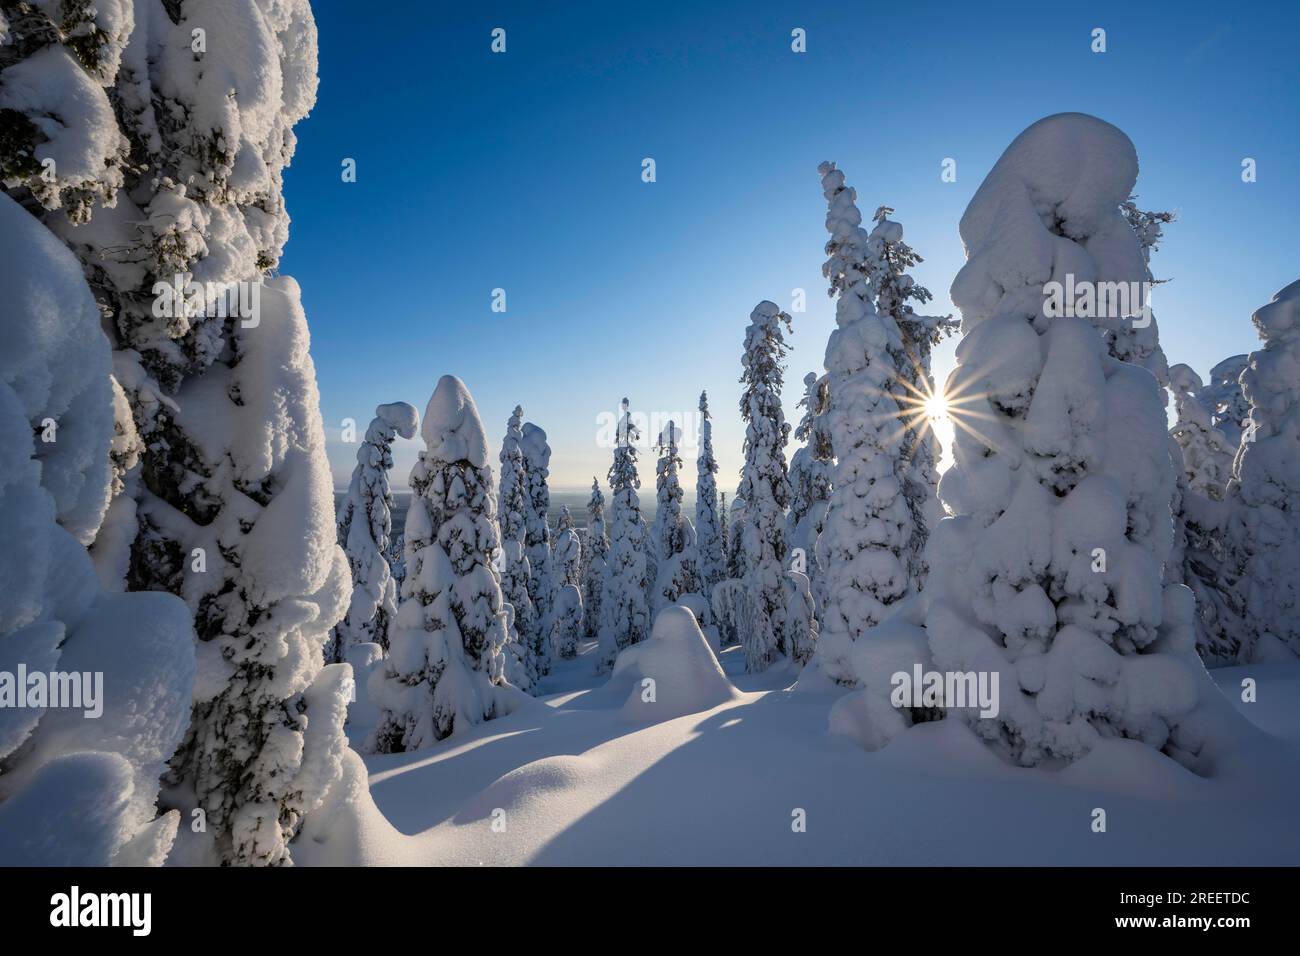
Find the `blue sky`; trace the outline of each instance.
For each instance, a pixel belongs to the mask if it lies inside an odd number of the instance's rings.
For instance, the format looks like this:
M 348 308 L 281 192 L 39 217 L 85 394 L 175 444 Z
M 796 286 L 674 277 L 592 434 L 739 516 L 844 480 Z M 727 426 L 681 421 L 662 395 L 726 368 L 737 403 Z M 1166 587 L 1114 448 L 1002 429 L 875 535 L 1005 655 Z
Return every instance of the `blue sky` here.
M 1249 314 L 1300 273 L 1294 236 L 1300 217 L 1300 62 L 1295 52 L 1297 4 L 1180 3 L 1163 12 L 1130 4 L 953 4 L 781 3 L 597 3 L 480 5 L 392 2 L 381 8 L 330 0 L 317 3 L 321 81 L 316 109 L 298 128 L 298 149 L 285 183 L 293 229 L 280 269 L 301 282 L 337 483 L 345 483 L 356 449 L 336 442 L 341 420 L 354 417 L 362 433 L 377 403 L 404 399 L 422 409 L 440 375 L 454 372 L 471 388 L 495 445 L 516 402 L 551 436 L 553 487 L 584 487 L 609 467 L 600 424 L 627 395 L 633 409 L 660 418 L 694 409 L 702 387 L 710 393 L 722 491 L 734 489 L 741 461 L 739 357 L 750 310 L 764 298 L 790 309 L 792 289 L 807 290 L 807 312 L 795 313 L 785 406 L 793 421 L 804 372 L 820 368 L 834 313 L 822 280 L 825 208 L 815 167 L 834 159 L 857 188 L 864 213 L 889 203 L 924 262 L 914 274 L 935 293 L 934 312 L 952 312 L 947 288 L 964 260 L 956 225 L 971 195 L 1013 136 L 1040 117 L 1062 111 L 1090 112 L 1124 129 L 1136 144 L 1142 168 L 1137 191 L 1143 206 L 1179 212 L 1152 267 L 1164 279 L 1153 300 L 1167 355 L 1204 373 L 1222 357 L 1255 348 Z M 414 446 L 400 450 L 394 483 L 404 485 Z M 940 383 L 953 363 L 951 343 L 935 357 Z M 807 53 L 791 52 L 791 29 L 806 30 Z M 1107 52 L 1090 52 L 1094 27 L 1107 30 Z M 506 29 L 506 53 L 489 51 L 494 27 Z M 1257 182 L 1240 180 L 1245 156 L 1257 160 Z M 653 457 L 643 455 L 643 488 L 653 489 Z M 356 159 L 357 182 L 342 182 L 341 162 Z M 657 182 L 641 181 L 643 158 L 655 159 Z M 956 159 L 956 182 L 939 178 L 943 159 Z M 506 290 L 506 313 L 491 311 L 494 288 Z

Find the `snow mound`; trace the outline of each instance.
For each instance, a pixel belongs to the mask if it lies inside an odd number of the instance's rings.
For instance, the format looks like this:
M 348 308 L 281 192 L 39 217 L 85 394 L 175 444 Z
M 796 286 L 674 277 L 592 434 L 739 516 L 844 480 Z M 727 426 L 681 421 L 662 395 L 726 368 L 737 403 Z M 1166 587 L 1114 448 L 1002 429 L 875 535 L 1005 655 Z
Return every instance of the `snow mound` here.
M 376 416 L 390 426 L 397 434 L 406 439 L 413 439 L 420 428 L 420 417 L 417 409 L 409 403 L 399 402 L 377 405 Z
M 0 866 L 111 866 L 119 848 L 129 840 L 132 832 L 130 807 L 135 796 L 134 774 L 131 764 L 119 754 L 87 752 L 61 756 L 41 767 L 21 791 L 0 804 Z
M 598 766 L 598 761 L 586 756 L 558 755 L 535 760 L 505 774 L 469 801 L 456 816 L 454 822 L 461 824 L 490 819 L 504 811 L 508 814 L 524 810 L 531 804 L 539 804 L 548 799 L 568 792 L 574 795 L 580 794 Z
M 293 848 L 294 865 L 331 866 L 413 865 L 421 862 L 413 856 L 414 843 L 395 829 L 375 804 L 370 792 L 366 767 L 358 754 L 350 749 L 342 753 L 342 772 L 325 793 L 317 810 L 306 817 L 302 831 Z
M 912 673 L 915 665 L 920 664 L 923 672 L 930 670 L 931 663 L 926 631 L 917 618 L 923 616 L 919 601 L 913 598 L 894 616 L 863 633 L 857 641 L 850 643 L 844 655 L 844 665 L 849 675 L 861 688 L 838 699 L 830 711 L 828 727 L 831 733 L 847 737 L 869 751 L 879 750 L 913 723 L 908 709 L 895 707 L 891 701 L 893 687 L 892 676 L 897 673 Z
M 468 389 L 460 379 L 452 375 L 444 375 L 439 381 L 426 407 L 421 432 L 431 458 L 448 462 L 466 461 L 474 467 L 482 469 L 488 466 L 488 445 L 486 435 L 478 410 Z
M 711 709 L 739 697 L 739 693 L 725 675 L 691 611 L 681 605 L 664 608 L 656 617 L 650 638 L 619 653 L 609 685 L 627 685 L 630 690 L 621 711 L 623 720 L 635 723 L 654 723 Z
M 1090 788 L 1105 792 L 1122 793 L 1154 800 L 1175 801 L 1191 793 L 1203 796 L 1213 792 L 1207 781 L 1139 741 L 1122 739 L 1105 739 L 1097 742 L 1085 756 L 1059 771 L 1058 781 L 1068 785 Z
M 709 601 L 704 595 L 696 592 L 687 592 L 678 597 L 677 604 L 690 610 L 702 627 L 706 627 L 712 617 L 712 613 Z M 721 648 L 715 647 L 716 652 Z
M 23 770 L 52 762 L 61 755 L 81 751 L 94 751 L 121 755 L 134 769 L 134 781 L 122 803 L 134 828 L 143 827 L 154 818 L 157 782 L 182 739 L 189 721 L 195 668 L 190 616 L 185 605 L 170 594 L 146 592 L 102 595 L 67 637 L 58 665 L 61 672 L 103 674 L 102 714 L 87 720 L 79 708 L 50 708 L 41 720 L 24 759 Z

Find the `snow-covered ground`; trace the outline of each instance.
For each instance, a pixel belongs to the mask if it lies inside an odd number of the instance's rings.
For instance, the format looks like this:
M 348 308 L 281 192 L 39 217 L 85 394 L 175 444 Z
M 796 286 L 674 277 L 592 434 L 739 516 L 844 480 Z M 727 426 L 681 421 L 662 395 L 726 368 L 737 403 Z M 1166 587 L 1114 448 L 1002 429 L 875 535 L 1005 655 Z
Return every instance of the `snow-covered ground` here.
M 835 692 L 793 688 L 788 670 L 745 676 L 741 647 L 724 649 L 719 661 L 736 689 L 735 698 L 708 709 L 649 725 L 624 717 L 624 703 L 639 690 L 617 674 L 609 682 L 594 675 L 595 643 L 586 643 L 577 659 L 558 662 L 533 706 L 475 727 L 420 752 L 365 758 L 374 805 L 360 798 L 322 820 L 294 848 L 299 864 L 536 865 L 803 865 L 1062 864 L 1085 865 L 1300 864 L 1300 840 L 1294 797 L 1300 778 L 1300 663 L 1222 669 L 1211 673 L 1229 700 L 1238 700 L 1243 677 L 1257 681 L 1258 703 L 1236 705 L 1251 720 L 1236 727 L 1237 751 L 1206 780 L 1137 741 L 1110 740 L 1062 771 L 1007 766 L 957 720 L 917 725 L 874 754 L 826 729 Z M 1106 833 L 1093 832 L 1094 808 L 1106 810 Z M 796 833 L 800 809 L 807 828 Z

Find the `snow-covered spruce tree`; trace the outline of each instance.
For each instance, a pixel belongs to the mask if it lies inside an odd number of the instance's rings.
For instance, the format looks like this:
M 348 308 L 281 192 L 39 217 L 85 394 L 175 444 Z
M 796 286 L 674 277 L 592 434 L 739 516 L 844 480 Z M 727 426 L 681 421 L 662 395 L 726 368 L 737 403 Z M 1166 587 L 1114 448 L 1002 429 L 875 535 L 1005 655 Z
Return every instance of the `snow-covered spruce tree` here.
M 690 525 L 682 512 L 683 493 L 678 476 L 681 461 L 678 451 L 678 427 L 671 420 L 659 437 L 657 445 L 660 452 L 656 470 L 657 510 L 651 530 L 651 538 L 657 563 L 657 576 L 651 607 L 652 617 L 665 607 L 673 605 L 684 594 L 701 592 Z
M 794 432 L 795 438 L 805 444 L 793 454 L 790 462 L 791 504 L 787 519 L 787 540 L 791 549 L 801 549 L 805 557 L 806 571 L 812 581 L 816 580 L 815 546 L 822 531 L 830 494 L 832 457 L 830 436 L 825 426 L 825 413 L 829 405 L 829 378 L 809 372 L 804 379 L 805 393 L 798 406 L 805 410 Z
M 1228 493 L 1230 513 L 1229 543 L 1244 614 L 1245 632 L 1241 659 L 1256 661 L 1300 653 L 1300 280 L 1285 287 L 1251 316 L 1264 344 L 1263 348 L 1251 353 L 1240 382 L 1250 406 L 1251 428 L 1238 449 Z
M 793 635 L 812 631 L 811 623 L 793 621 L 807 610 L 786 570 L 785 515 L 791 496 L 784 450 L 790 431 L 780 402 L 786 347 L 782 327 L 790 328 L 790 316 L 766 299 L 754 308 L 745 338 L 742 383 L 745 387 L 740 404 L 742 419 L 746 422 L 745 459 L 737 497 L 745 500 L 746 519 L 742 531 L 743 578 L 746 584 L 746 619 L 742 635 L 748 673 L 764 671 L 780 657 L 794 657 Z
M 837 683 L 857 683 L 848 662 L 855 643 L 868 630 L 886 619 L 895 605 L 915 591 L 914 571 L 921 565 L 913 551 L 919 540 L 916 515 L 906 493 L 909 467 L 906 416 L 911 394 L 900 378 L 900 370 L 911 366 L 895 315 L 875 309 L 873 277 L 879 282 L 889 270 L 879 238 L 874 242 L 862 227 L 854 189 L 845 185 L 843 173 L 827 162 L 819 167 L 828 208 L 826 224 L 830 237 L 823 271 L 836 298 L 836 326 L 827 344 L 825 364 L 829 381 L 829 406 L 825 417 L 836 459 L 828 508 L 817 546 L 821 613 L 817 657 L 820 669 Z
M 712 421 L 708 408 L 707 393 L 702 391 L 699 403 L 701 418 L 701 442 L 697 457 L 696 516 L 695 526 L 697 567 L 701 592 L 706 599 L 710 599 L 713 585 L 725 576 L 725 515 L 719 516 L 718 495 L 715 476 L 718 469 L 712 446 Z
M 912 516 L 911 538 L 905 550 L 907 571 L 915 589 L 923 588 L 925 576 L 924 551 L 930 530 L 943 515 L 937 495 L 939 444 L 930 423 L 927 402 L 935 393 L 931 367 L 931 351 L 944 337 L 955 332 L 958 324 L 951 316 L 938 317 L 917 314 L 911 303 L 925 304 L 933 298 L 928 289 L 915 283 L 907 271 L 924 260 L 903 239 L 902 225 L 888 218 L 894 209 L 884 206 L 878 208 L 873 219 L 876 224 L 868 238 L 871 289 L 875 291 L 877 313 L 892 317 L 904 345 L 898 375 L 903 388 L 898 394 L 902 415 L 903 494 Z
M 606 572 L 609 541 L 605 526 L 604 499 L 597 481 L 593 476 L 592 491 L 587 507 L 586 545 L 583 550 L 584 566 L 583 578 L 584 634 L 587 638 L 597 638 L 599 631 L 601 589 Z
M 727 572 L 726 579 L 741 579 L 744 575 L 744 556 L 743 552 L 744 536 L 744 528 L 746 521 L 746 502 L 737 494 L 733 499 L 727 518 L 727 546 L 725 551 Z
M 404 533 L 400 530 L 395 534 L 390 534 L 390 544 L 386 554 L 395 587 L 396 593 L 400 594 L 401 585 L 405 578 L 404 547 Z
M 728 557 L 730 551 L 729 516 L 726 493 L 722 492 L 719 497 L 719 503 L 718 518 L 723 570 L 723 576 L 725 579 Z
M 340 505 L 337 517 L 338 538 L 348 557 L 353 587 L 347 615 L 335 628 L 327 659 L 331 662 L 344 661 L 355 646 L 362 643 L 377 643 L 386 650 L 388 646 L 388 628 L 396 613 L 396 589 L 386 555 L 390 544 L 393 501 L 389 484 L 389 472 L 393 466 L 392 445 L 395 436 L 412 439 L 419 429 L 419 412 L 407 402 L 379 405 L 357 453 L 357 461 L 346 496 Z
M 115 393 L 109 345 L 101 329 L 101 316 L 78 261 L 59 240 L 8 196 L 0 193 L 0 341 L 0 576 L 0 671 L 6 672 L 0 707 L 0 866 L 160 866 L 171 850 L 182 815 L 175 808 L 158 815 L 159 780 L 189 721 L 195 672 L 192 618 L 184 603 L 173 595 L 110 593 L 121 588 L 102 588 L 85 547 L 103 533 L 115 481 Z M 54 692 L 32 678 L 53 672 L 100 678 L 81 688 L 98 701 L 81 698 L 86 707 L 49 706 L 39 695 Z M 21 692 L 26 700 L 16 700 L 14 674 L 27 669 Z
M 1134 195 L 1120 204 L 1121 211 L 1137 237 L 1144 260 L 1149 264 L 1152 252 L 1158 249 L 1163 237 L 1163 226 L 1175 220 L 1176 214 L 1168 212 L 1143 210 L 1138 207 Z
M 290 278 L 261 279 L 276 265 L 289 228 L 281 190 L 282 170 L 294 153 L 293 125 L 310 110 L 316 91 L 316 29 L 306 0 L 249 4 L 215 18 L 207 4 L 65 4 L 54 21 L 49 4 L 24 6 L 9 22 L 11 42 L 0 48 L 0 163 L 6 190 L 41 217 L 77 253 L 112 338 L 121 435 L 139 435 L 138 458 L 120 477 L 108 524 L 94 544 L 95 561 L 134 590 L 166 590 L 183 596 L 194 616 L 200 669 L 192 725 L 171 766 L 169 800 L 206 811 L 207 839 L 226 863 L 288 863 L 290 839 L 342 769 L 346 669 L 321 670 L 323 646 L 347 607 L 349 569 L 337 539 L 319 407 L 297 286 Z M 193 50 L 193 32 L 204 29 L 205 50 Z
M 584 615 L 581 592 L 575 584 L 564 584 L 556 590 L 556 602 L 551 618 L 550 642 L 552 651 L 561 659 L 568 660 L 576 657 L 579 639 L 582 633 L 582 620 Z
M 643 641 L 649 632 L 650 619 L 645 597 L 647 586 L 645 526 L 641 515 L 637 490 L 640 484 L 636 468 L 636 441 L 639 436 L 624 400 L 613 463 L 608 474 L 612 496 L 611 507 L 610 544 L 599 604 L 600 623 L 597 673 L 609 672 L 620 650 Z
M 1102 315 L 1099 305 L 1093 309 L 1092 322 L 1102 331 L 1110 355 L 1122 361 L 1140 365 L 1153 373 L 1162 388 L 1169 385 L 1168 363 L 1159 342 L 1158 326 L 1150 306 L 1149 293 L 1143 293 L 1138 303 L 1130 303 L 1130 312 L 1143 314 L 1143 318 L 1136 320 L 1134 315 L 1118 315 L 1123 309 L 1111 309 L 1112 315 Z M 1173 213 L 1139 210 L 1131 197 L 1120 205 L 1121 215 L 1138 246 L 1141 263 L 1131 260 L 1125 264 L 1124 282 L 1136 281 L 1148 283 L 1147 289 L 1168 280 L 1155 279 L 1150 267 L 1151 254 L 1156 251 L 1163 236 L 1162 226 L 1176 219 Z M 1096 291 L 1100 300 L 1101 288 Z
M 576 526 L 570 508 L 566 505 L 561 507 L 553 532 L 553 539 L 563 531 L 576 530 Z
M 742 574 L 742 556 L 740 548 L 743 537 L 739 532 L 744 518 L 743 502 L 738 499 L 733 501 L 732 509 L 728 510 L 726 493 L 721 493 L 720 498 L 719 516 L 724 572 L 722 578 L 715 582 L 710 594 L 710 608 L 719 630 L 721 647 L 739 643 L 741 631 L 745 616 L 745 586 L 743 580 L 738 576 Z
M 552 543 L 552 561 L 553 589 L 557 592 L 566 585 L 571 584 L 580 586 L 582 579 L 582 569 L 583 565 L 581 541 L 568 506 L 563 506 L 554 531 Z
M 554 600 L 554 578 L 551 567 L 552 553 L 549 523 L 550 496 L 548 482 L 551 451 L 545 431 L 530 422 L 523 425 L 520 446 L 524 456 L 528 497 L 526 516 L 526 547 L 530 568 L 528 587 L 536 622 L 532 651 L 539 676 L 548 673 L 550 666 L 547 636 L 550 627 L 549 616 Z
M 1181 559 L 1181 581 L 1193 590 L 1196 600 L 1197 651 L 1207 666 L 1221 666 L 1236 662 L 1240 653 L 1240 601 L 1225 577 L 1223 539 L 1227 510 L 1223 504 L 1227 483 L 1231 477 L 1233 453 L 1222 431 L 1213 426 L 1213 409 L 1207 405 L 1208 393 L 1197 374 L 1185 364 L 1170 367 L 1170 386 L 1175 399 L 1177 419 L 1171 433 L 1179 448 L 1182 471 L 1176 496 L 1175 559 Z
M 644 554 L 645 566 L 646 596 L 646 607 L 651 610 L 651 620 L 653 620 L 653 611 L 656 585 L 658 581 L 658 562 L 656 556 L 653 536 L 650 525 L 645 519 L 644 515 L 640 515 L 639 519 L 641 526 L 641 540 L 645 542 Z
M 1213 411 L 1205 403 L 1206 391 L 1199 376 L 1188 365 L 1178 364 L 1170 368 L 1170 382 L 1175 401 L 1176 421 L 1171 433 L 1181 450 L 1184 469 L 1189 489 L 1212 500 L 1221 500 L 1232 473 L 1232 465 L 1236 447 L 1229 444 L 1225 435 L 1213 425 Z
M 383 714 L 371 745 L 379 753 L 422 749 L 466 726 L 508 713 L 512 690 L 504 681 L 502 649 L 507 639 L 507 615 L 493 558 L 499 545 L 486 436 L 472 397 L 460 379 L 447 374 L 440 379 L 425 410 L 421 433 L 426 445 L 409 478 L 414 495 L 405 526 L 407 575 L 388 657 L 371 676 L 368 690 Z
M 720 646 L 725 647 L 740 643 L 742 634 L 747 621 L 746 586 L 744 579 L 734 578 L 727 578 L 716 583 L 710 599 L 710 609 L 719 632 Z
M 1131 342 L 1122 317 L 1057 314 L 1055 282 L 1138 282 L 1147 273 L 1139 241 L 1120 210 L 1138 175 L 1135 148 L 1122 131 L 1089 115 L 1060 113 L 1033 124 L 1010 145 L 974 196 L 960 223 L 968 260 L 952 285 L 952 299 L 962 311 L 964 336 L 947 390 L 958 424 L 953 465 L 941 480 L 940 493 L 952 517 L 941 522 L 931 539 L 926 630 L 936 670 L 994 672 L 1000 680 L 1000 713 L 982 720 L 971 710 L 957 711 L 999 751 L 1022 766 L 1067 761 L 1084 756 L 1102 737 L 1132 737 L 1196 767 L 1203 726 L 1195 711 L 1208 678 L 1195 655 L 1191 591 L 1163 580 L 1175 538 L 1172 504 L 1176 489 L 1160 385 L 1148 368 L 1114 358 L 1107 346 L 1117 339 Z M 1158 352 L 1158 339 L 1144 339 L 1145 360 Z
M 1161 211 L 1142 210 L 1136 203 L 1136 195 L 1121 203 L 1121 211 L 1137 238 L 1144 262 L 1148 265 L 1148 279 L 1154 284 L 1161 284 L 1169 280 L 1155 279 L 1150 273 L 1149 267 L 1152 253 L 1157 250 L 1164 237 L 1163 227 L 1176 220 L 1176 213 Z
M 526 466 L 522 446 L 522 407 L 516 406 L 509 420 L 499 457 L 501 472 L 498 507 L 501 541 L 501 582 L 504 599 L 513 609 L 513 622 L 505 651 L 507 678 L 516 686 L 528 691 L 540 677 L 535 650 L 537 642 L 536 632 L 541 623 L 537 621 L 530 595 L 531 571 L 526 542 L 528 518 L 531 508 L 528 494 Z
M 1224 435 L 1230 447 L 1235 450 L 1240 446 L 1244 427 L 1250 413 L 1249 403 L 1246 399 L 1240 381 L 1241 374 L 1247 367 L 1249 356 L 1242 354 L 1229 357 L 1212 368 L 1210 372 L 1210 382 L 1207 386 L 1203 400 L 1211 410 L 1213 423 Z

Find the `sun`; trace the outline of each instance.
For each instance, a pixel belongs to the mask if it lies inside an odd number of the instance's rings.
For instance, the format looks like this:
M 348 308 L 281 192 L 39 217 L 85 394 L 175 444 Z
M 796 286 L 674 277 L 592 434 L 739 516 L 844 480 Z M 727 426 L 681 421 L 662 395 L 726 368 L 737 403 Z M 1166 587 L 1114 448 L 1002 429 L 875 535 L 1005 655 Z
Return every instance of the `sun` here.
M 940 420 L 947 419 L 949 412 L 949 405 L 946 396 L 941 392 L 936 392 L 925 399 L 924 406 L 924 410 L 927 416 L 933 420 Z

